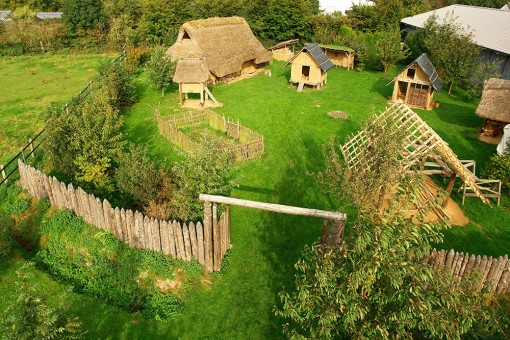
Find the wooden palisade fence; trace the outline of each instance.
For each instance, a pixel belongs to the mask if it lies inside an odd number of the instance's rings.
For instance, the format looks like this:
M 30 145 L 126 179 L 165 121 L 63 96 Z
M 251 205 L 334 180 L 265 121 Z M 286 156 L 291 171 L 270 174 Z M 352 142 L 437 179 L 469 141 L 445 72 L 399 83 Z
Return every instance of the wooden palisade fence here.
M 17 160 L 22 158 L 25 163 L 28 157 L 34 153 L 36 149 L 40 146 L 45 139 L 44 135 L 45 129 L 43 129 L 33 138 L 29 139 L 29 142 L 22 148 L 20 152 L 4 165 L 0 165 L 0 186 L 7 182 L 8 178 L 14 174 L 18 168 Z M 67 103 L 63 106 L 61 110 L 66 112 L 67 114 L 74 109 L 74 105 L 80 102 L 86 98 L 91 94 L 94 80 L 92 80 Z M 122 63 L 127 57 L 127 53 L 125 50 L 120 53 L 118 57 L 112 61 L 112 65 L 116 63 Z M 26 153 L 28 148 L 30 148 L 30 153 Z M 35 144 L 36 140 L 38 144 Z
M 80 188 L 74 188 L 72 184 L 66 185 L 55 178 L 48 176 L 18 160 L 18 164 L 20 175 L 20 185 L 36 198 L 48 197 L 52 205 L 60 209 L 67 209 L 72 210 L 86 222 L 102 229 L 109 230 L 120 240 L 132 247 L 157 251 L 181 260 L 191 261 L 193 257 L 210 272 L 220 270 L 223 257 L 230 246 L 230 217 L 228 208 L 218 217 L 217 205 L 206 204 L 204 210 L 204 223 L 180 223 L 176 221 L 163 221 L 148 217 L 139 212 L 126 209 L 113 208 L 107 200 L 101 200 L 87 193 Z
M 239 120 L 233 121 L 210 110 L 205 110 L 201 111 L 194 111 L 162 117 L 158 117 L 158 129 L 159 133 L 186 152 L 190 153 L 200 149 L 200 145 L 178 129 L 204 125 L 208 125 L 212 128 L 222 132 L 229 137 L 233 138 L 240 143 L 230 147 L 232 150 L 236 161 L 247 160 L 264 153 L 264 137 L 257 133 L 241 125 Z
M 510 292 L 510 261 L 507 255 L 496 258 L 478 255 L 478 256 L 461 253 L 450 250 L 449 252 L 444 250 L 438 251 L 434 250 L 429 258 L 429 262 L 435 269 L 446 268 L 455 277 L 461 280 L 465 277 L 469 276 L 474 273 L 479 275 L 479 279 L 476 283 L 475 290 L 479 293 L 484 287 L 497 293 L 503 293 Z

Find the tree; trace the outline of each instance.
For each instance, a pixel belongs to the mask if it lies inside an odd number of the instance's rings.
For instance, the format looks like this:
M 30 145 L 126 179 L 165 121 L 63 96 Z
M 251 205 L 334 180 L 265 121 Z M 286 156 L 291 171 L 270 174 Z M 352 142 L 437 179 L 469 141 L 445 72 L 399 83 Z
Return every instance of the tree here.
M 105 97 L 108 98 L 109 103 L 117 110 L 130 105 L 136 101 L 136 94 L 131 71 L 125 63 L 117 63 L 111 64 L 108 60 L 100 69 L 100 76 L 98 82 L 98 91 L 103 92 Z
M 473 43 L 473 34 L 463 29 L 460 25 L 456 23 L 453 14 L 449 14 L 439 23 L 436 15 L 431 16 L 426 22 L 423 31 L 423 42 L 431 60 L 435 67 L 444 74 L 442 77 L 449 85 L 448 95 L 451 93 L 452 85 L 462 80 L 467 80 L 472 74 L 477 61 L 477 57 L 479 53 L 479 47 Z
M 154 87 L 161 90 L 161 95 L 163 98 L 165 88 L 172 82 L 172 78 L 175 71 L 176 62 L 172 62 L 170 58 L 165 55 L 165 48 L 162 46 L 156 46 L 153 50 L 150 56 L 150 59 L 146 62 L 145 69 L 151 83 Z
M 35 291 L 34 284 L 28 280 L 31 278 L 30 271 L 33 270 L 33 263 L 29 262 L 16 272 L 18 279 L 16 283 L 18 287 L 18 299 L 4 311 L 3 316 L 0 321 L 4 327 L 5 334 L 3 335 L 5 339 L 75 339 L 81 338 L 81 333 L 80 329 L 81 325 L 77 317 L 68 317 L 68 309 L 62 305 L 65 300 L 64 295 L 59 298 L 60 306 L 56 308 L 51 307 L 45 304 L 43 300 Z
M 493 179 L 497 179 L 501 180 L 504 186 L 508 189 L 510 189 L 510 151 L 508 147 L 502 155 L 495 155 L 490 158 L 490 162 L 483 171 L 482 175 L 486 178 Z
M 488 318 L 479 295 L 471 293 L 469 282 L 465 284 L 454 278 L 445 270 L 435 270 L 424 261 L 430 253 L 433 244 L 442 242 L 441 224 L 437 222 L 425 222 L 424 217 L 433 206 L 433 202 L 421 202 L 417 199 L 420 179 L 407 174 L 398 155 L 405 137 L 393 123 L 373 120 L 366 127 L 367 136 L 373 136 L 369 154 L 372 160 L 364 170 L 354 172 L 349 170 L 337 153 L 334 140 L 330 143 L 326 171 L 318 176 L 320 182 L 327 185 L 326 190 L 337 195 L 344 201 L 354 205 L 358 213 L 345 234 L 345 244 L 339 248 L 317 243 L 305 248 L 303 256 L 296 265 L 296 291 L 289 293 L 284 291 L 279 294 L 282 305 L 274 311 L 291 322 L 284 325 L 284 332 L 292 338 L 410 338 L 417 337 L 458 339 L 476 324 L 483 328 Z M 385 192 L 392 192 L 393 200 L 388 208 L 373 203 Z M 419 214 L 411 217 L 403 213 L 411 207 L 418 208 Z
M 87 30 L 94 30 L 103 31 L 107 23 L 107 18 L 105 14 L 103 3 L 102 1 L 90 0 L 65 0 L 63 8 L 63 14 L 62 19 L 67 30 L 74 35 Z
M 400 32 L 396 30 L 393 31 L 381 33 L 382 35 L 376 44 L 377 50 L 377 54 L 380 60 L 384 67 L 384 78 L 388 77 L 387 76 L 387 71 L 399 61 L 403 59 L 408 55 L 408 51 L 406 47 L 401 44 L 400 39 Z

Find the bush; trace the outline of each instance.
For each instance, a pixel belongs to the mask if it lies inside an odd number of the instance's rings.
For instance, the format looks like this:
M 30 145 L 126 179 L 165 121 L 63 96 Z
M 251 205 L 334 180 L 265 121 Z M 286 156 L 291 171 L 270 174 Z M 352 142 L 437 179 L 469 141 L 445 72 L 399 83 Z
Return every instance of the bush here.
M 170 294 L 164 294 L 157 292 L 147 298 L 146 307 L 144 311 L 144 315 L 149 318 L 152 318 L 158 320 L 165 319 L 169 319 L 176 316 L 178 313 L 178 311 L 182 304 L 176 297 Z
M 9 255 L 12 249 L 12 245 L 11 232 L 14 222 L 10 217 L 4 214 L 0 213 L 0 259 Z
M 119 63 L 111 64 L 108 62 L 100 68 L 99 91 L 103 91 L 105 92 L 110 104 L 117 109 L 133 104 L 136 100 L 136 93 L 132 78 L 132 72 L 126 65 Z
M 510 152 L 506 152 L 501 155 L 495 155 L 490 158 L 490 162 L 487 166 L 482 172 L 482 177 L 490 179 L 497 179 L 501 180 L 504 186 L 508 189 L 510 189 Z
M 3 208 L 5 212 L 11 215 L 20 215 L 29 209 L 30 205 L 31 199 L 27 198 L 19 198 L 12 201 L 8 201 L 4 204 Z

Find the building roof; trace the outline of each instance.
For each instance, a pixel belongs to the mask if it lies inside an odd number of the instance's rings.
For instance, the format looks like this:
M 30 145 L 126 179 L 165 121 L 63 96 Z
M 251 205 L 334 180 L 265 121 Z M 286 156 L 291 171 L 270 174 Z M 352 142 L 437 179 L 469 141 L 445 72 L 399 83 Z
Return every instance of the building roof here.
M 12 11 L 0 11 L 0 21 L 3 21 L 8 18 L 12 16 Z
M 228 17 L 226 18 L 213 18 L 191 21 L 185 23 L 181 26 L 176 43 L 167 50 L 166 54 L 171 56 L 172 60 L 177 60 L 183 58 L 195 57 L 204 58 L 208 68 L 216 77 L 223 77 L 227 75 L 241 71 L 243 63 L 247 61 L 253 60 L 257 63 L 262 63 L 270 61 L 272 57 L 270 52 L 266 50 L 254 35 L 245 19 L 240 17 Z
M 508 3 L 504 5 L 501 9 L 502 10 L 510 11 L 510 2 L 508 2 Z
M 401 72 L 390 81 L 387 85 L 397 80 L 398 76 L 404 72 L 406 72 L 408 68 L 416 64 L 420 67 L 427 76 L 433 87 L 435 91 L 440 92 L 441 88 L 442 90 L 443 83 L 434 67 L 430 61 L 426 53 L 422 53 L 421 55 L 412 62 Z
M 177 63 L 173 79 L 174 82 L 179 83 L 202 83 L 207 81 L 210 73 L 205 63 L 204 59 L 200 58 L 188 58 L 184 59 L 180 59 Z
M 283 65 L 285 66 L 292 62 L 300 53 L 304 52 L 308 52 L 312 57 L 319 65 L 321 69 L 325 72 L 326 72 L 334 66 L 333 64 L 327 57 L 323 52 L 319 45 L 316 43 L 312 43 L 302 48 L 302 50 L 292 58 L 285 64 Z
M 325 45 L 321 44 L 322 45 L 318 45 L 323 49 L 334 51 L 347 52 L 354 52 L 354 50 L 353 49 L 346 46 L 329 45 Z
M 296 44 L 299 40 L 300 39 L 293 39 L 291 40 L 283 41 L 276 44 L 268 48 L 268 50 L 272 51 L 273 50 L 279 49 L 284 47 Z
M 506 54 L 510 54 L 510 11 L 498 9 L 463 5 L 453 5 L 402 19 L 401 23 L 419 28 L 423 28 L 427 19 L 434 14 L 436 14 L 440 23 L 446 17 L 448 13 L 452 13 L 456 23 L 460 24 L 463 28 L 473 33 L 473 39 L 475 43 L 481 47 Z
M 509 103 L 510 93 L 510 80 L 491 78 L 486 82 L 481 99 L 476 111 L 476 114 L 481 117 L 488 119 L 505 123 L 510 123 L 510 107 Z
M 53 19 L 61 19 L 63 14 L 62 12 L 36 12 L 35 15 L 38 19 L 44 20 Z

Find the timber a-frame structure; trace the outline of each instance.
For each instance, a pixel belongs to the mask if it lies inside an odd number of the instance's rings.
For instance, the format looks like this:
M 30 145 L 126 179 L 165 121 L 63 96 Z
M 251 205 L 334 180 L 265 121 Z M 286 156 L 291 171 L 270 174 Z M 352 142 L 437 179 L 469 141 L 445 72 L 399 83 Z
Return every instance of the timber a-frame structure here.
M 389 106 L 385 111 L 376 116 L 375 120 L 382 121 L 386 124 L 396 124 L 399 130 L 404 131 L 405 137 L 401 153 L 401 166 L 406 170 L 412 172 L 420 172 L 426 174 L 442 174 L 450 177 L 450 181 L 446 190 L 448 194 L 443 206 L 451 193 L 456 177 L 460 177 L 464 183 L 463 201 L 465 196 L 477 196 L 486 204 L 491 204 L 487 197 L 496 197 L 499 201 L 501 182 L 497 180 L 486 180 L 478 179 L 467 167 L 472 164 L 459 160 L 456 155 L 442 138 L 402 101 L 397 101 Z M 372 154 L 369 150 L 379 136 L 368 133 L 363 129 L 356 134 L 350 137 L 340 148 L 349 170 L 360 174 L 366 173 L 373 161 Z M 436 166 L 436 170 L 425 169 L 425 166 Z M 433 198 L 434 194 L 421 197 L 427 199 Z M 437 162 L 425 162 L 431 158 Z

